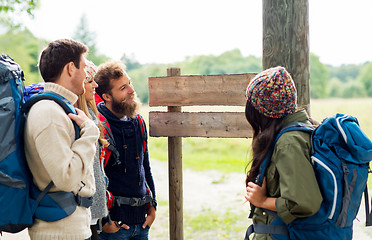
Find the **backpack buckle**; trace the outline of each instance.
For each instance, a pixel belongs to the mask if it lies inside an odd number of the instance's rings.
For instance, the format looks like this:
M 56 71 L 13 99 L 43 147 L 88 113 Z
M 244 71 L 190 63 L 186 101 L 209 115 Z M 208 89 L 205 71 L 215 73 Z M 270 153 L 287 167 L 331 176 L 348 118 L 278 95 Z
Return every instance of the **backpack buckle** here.
M 139 206 L 140 200 L 142 199 L 138 198 L 131 198 L 130 201 L 129 205 L 133 207 Z
M 76 201 L 78 206 L 83 206 L 81 207 L 90 208 L 88 207 L 92 206 L 93 201 L 92 197 L 81 197 L 78 193 L 75 197 Z

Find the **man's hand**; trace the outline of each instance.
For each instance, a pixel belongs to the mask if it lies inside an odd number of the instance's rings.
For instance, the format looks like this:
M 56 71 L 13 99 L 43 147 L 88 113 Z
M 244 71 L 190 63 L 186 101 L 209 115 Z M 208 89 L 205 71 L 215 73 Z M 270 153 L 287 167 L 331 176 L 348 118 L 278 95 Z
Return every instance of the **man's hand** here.
M 150 206 L 147 211 L 147 215 L 146 220 L 142 227 L 144 230 L 148 225 L 150 228 L 153 223 L 156 217 L 156 211 L 154 207 L 152 206 Z
M 77 108 L 76 107 L 77 115 L 75 114 L 69 113 L 68 116 L 74 121 L 75 121 L 78 126 L 81 127 L 81 126 L 86 120 L 90 120 L 89 119 L 85 113 L 81 110 Z
M 127 230 L 129 229 L 129 226 L 125 224 L 121 224 L 121 226 L 118 222 L 114 221 L 113 220 L 111 225 L 108 221 L 102 228 L 102 231 L 108 233 L 114 233 L 119 231 L 121 227 L 122 228 L 123 228 Z
M 116 225 L 114 221 L 113 220 L 111 225 L 108 221 L 102 228 L 102 231 L 108 233 L 114 233 L 120 230 L 120 227 Z

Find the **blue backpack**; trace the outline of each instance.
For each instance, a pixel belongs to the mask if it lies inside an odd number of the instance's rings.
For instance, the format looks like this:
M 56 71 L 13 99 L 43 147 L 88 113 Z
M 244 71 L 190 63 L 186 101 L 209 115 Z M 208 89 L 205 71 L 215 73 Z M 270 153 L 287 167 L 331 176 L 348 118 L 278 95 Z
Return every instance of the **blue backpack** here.
M 56 221 L 66 217 L 73 213 L 77 206 L 89 207 L 92 199 L 76 196 L 71 192 L 58 192 L 48 193 L 50 189 L 54 184 L 51 181 L 48 186 L 41 192 L 33 182 L 32 177 L 25 158 L 23 138 L 24 134 L 24 126 L 28 111 L 34 103 L 44 99 L 52 100 L 59 104 L 67 113 L 76 113 L 75 109 L 72 104 L 60 95 L 50 92 L 38 94 L 26 102 L 23 97 L 24 88 L 23 85 L 24 77 L 23 72 L 19 65 L 12 59 L 4 54 L 0 55 L 0 120 L 1 124 L 0 131 L 0 225 L 0 231 L 15 233 L 33 225 L 34 218 L 46 221 Z M 77 139 L 80 135 L 80 130 L 75 123 L 75 136 Z
M 369 163 L 372 159 L 372 143 L 368 137 L 364 134 L 360 128 L 356 118 L 348 115 L 340 114 L 334 116 L 326 119 L 316 128 L 306 124 L 295 122 L 284 127 L 277 135 L 268 155 L 260 166 L 259 173 L 256 184 L 262 185 L 266 169 L 269 164 L 275 144 L 282 134 L 289 131 L 303 131 L 311 134 L 312 147 L 311 152 L 311 159 L 317 180 L 323 199 L 321 206 L 317 213 L 312 216 L 303 218 L 298 218 L 286 225 L 275 212 L 264 210 L 275 217 L 271 225 L 253 224 L 248 227 L 245 239 L 249 239 L 249 235 L 254 232 L 257 233 L 270 234 L 273 239 L 283 240 L 294 239 L 308 240 L 319 239 L 340 240 L 352 239 L 352 230 L 353 222 L 358 212 L 363 192 L 367 193 L 367 181 L 369 169 Z M 369 196 L 365 196 L 367 200 Z
M 26 102 L 33 96 L 37 94 L 39 94 L 44 91 L 44 87 L 45 83 L 43 82 L 37 82 L 39 83 L 35 83 L 28 86 L 25 86 L 23 89 L 23 96 L 24 102 Z

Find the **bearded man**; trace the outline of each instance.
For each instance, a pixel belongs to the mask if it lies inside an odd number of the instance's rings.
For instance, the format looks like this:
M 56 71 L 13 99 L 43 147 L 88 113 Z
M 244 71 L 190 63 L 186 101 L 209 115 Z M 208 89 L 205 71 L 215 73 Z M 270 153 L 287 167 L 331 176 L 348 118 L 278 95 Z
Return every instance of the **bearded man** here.
M 142 118 L 138 113 L 140 103 L 130 79 L 125 70 L 125 65 L 121 62 L 117 61 L 113 61 L 100 65 L 94 79 L 98 85 L 95 92 L 100 96 L 103 101 L 97 105 L 98 110 L 101 115 L 105 117 L 111 129 L 114 140 L 114 146 L 119 154 L 111 154 L 105 167 L 105 171 L 109 181 L 108 190 L 113 196 L 113 206 L 109 209 L 109 213 L 111 220 L 104 223 L 99 239 L 120 239 L 143 240 L 148 239 L 149 229 L 155 218 L 156 207 L 155 188 L 150 166 L 148 151 L 146 142 L 147 136 L 146 128 Z

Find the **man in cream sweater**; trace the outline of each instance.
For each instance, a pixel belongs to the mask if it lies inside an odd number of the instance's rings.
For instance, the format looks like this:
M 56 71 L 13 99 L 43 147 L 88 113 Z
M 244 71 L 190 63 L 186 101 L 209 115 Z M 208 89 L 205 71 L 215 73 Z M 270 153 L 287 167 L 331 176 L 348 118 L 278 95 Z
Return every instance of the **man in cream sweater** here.
M 34 182 L 41 191 L 53 180 L 54 185 L 49 192 L 63 191 L 78 194 L 82 197 L 91 197 L 95 191 L 93 168 L 93 161 L 99 134 L 98 128 L 83 112 L 77 109 L 77 115 L 71 114 L 67 115 L 61 107 L 53 101 L 47 100 L 42 100 L 33 105 L 28 115 L 25 127 L 25 149 L 27 161 L 31 170 Z M 39 63 L 39 70 L 45 82 L 45 91 L 51 91 L 60 95 L 73 104 L 77 101 L 78 95 L 84 93 L 84 87 L 83 82 L 86 76 L 85 70 L 86 60 L 84 56 L 89 49 L 83 44 L 69 39 L 61 39 L 50 43 L 41 53 Z M 78 240 L 89 239 L 91 235 L 90 228 L 90 211 L 87 207 L 78 206 L 70 216 L 54 222 L 48 222 L 36 219 L 34 224 L 29 230 L 30 239 L 46 240 L 55 239 Z M 80 137 L 75 141 L 75 132 L 72 120 L 81 128 Z

